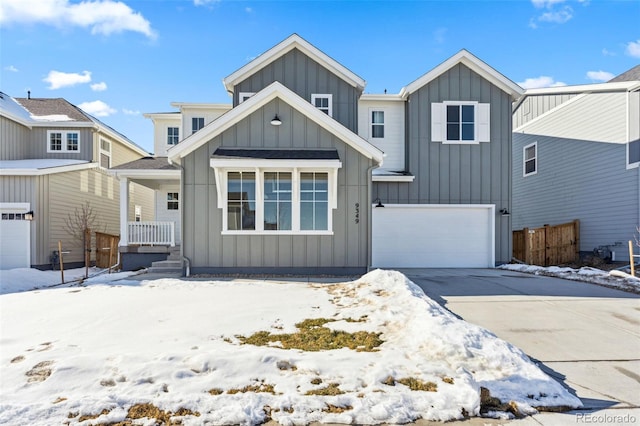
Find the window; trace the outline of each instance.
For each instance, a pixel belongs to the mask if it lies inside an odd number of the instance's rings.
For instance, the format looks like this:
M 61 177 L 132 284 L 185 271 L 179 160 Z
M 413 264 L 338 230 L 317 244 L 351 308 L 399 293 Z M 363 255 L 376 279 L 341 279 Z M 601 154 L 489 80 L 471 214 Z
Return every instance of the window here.
M 533 175 L 537 173 L 537 142 L 528 145 L 523 148 L 523 176 Z
M 305 172 L 301 173 L 300 182 L 300 230 L 328 230 L 328 173 Z
M 431 129 L 432 141 L 436 142 L 464 144 L 472 144 L 490 141 L 490 104 L 485 104 L 472 101 L 457 102 L 447 101 L 442 103 L 433 103 L 431 110 Z
M 142 220 L 142 210 L 141 206 L 137 205 L 135 205 L 134 208 L 134 221 L 137 222 L 141 222 Z
M 241 104 L 255 94 L 254 92 L 240 92 L 239 95 L 238 103 Z
M 111 142 L 104 139 L 100 139 L 99 162 L 101 168 L 110 168 L 111 164 Z
M 3 220 L 26 220 L 25 217 L 26 213 L 2 213 L 1 218 Z
M 174 145 L 178 144 L 179 140 L 179 128 L 177 127 L 168 127 L 167 130 L 167 145 Z
M 384 138 L 384 111 L 371 111 L 371 138 Z
M 312 104 L 318 109 L 324 112 L 328 115 L 332 117 L 332 94 L 311 94 L 311 100 Z
M 80 152 L 80 134 L 76 131 L 48 131 L 47 133 L 48 141 L 47 152 Z
M 255 230 L 256 200 L 256 178 L 254 172 L 228 172 L 227 191 L 227 230 Z
M 204 127 L 204 118 L 202 117 L 193 117 L 192 120 L 192 134 Z
M 636 167 L 640 165 L 640 139 L 638 140 L 627 143 L 627 147 L 628 153 L 627 152 L 628 158 L 628 164 L 627 162 L 628 167 Z
M 292 230 L 292 173 L 288 172 L 264 172 L 264 230 Z
M 171 192 L 167 193 L 167 210 L 179 210 L 179 193 L 175 192 Z

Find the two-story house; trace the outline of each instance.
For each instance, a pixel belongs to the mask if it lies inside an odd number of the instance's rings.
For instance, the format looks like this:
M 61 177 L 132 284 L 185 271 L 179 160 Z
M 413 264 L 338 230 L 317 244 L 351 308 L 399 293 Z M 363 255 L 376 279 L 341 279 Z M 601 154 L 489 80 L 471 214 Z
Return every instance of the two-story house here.
M 365 94 L 365 80 L 300 37 L 294 34 L 222 80 L 232 99 L 232 107 L 200 128 L 193 115 L 185 115 L 186 104 L 176 104 L 181 113 L 149 114 L 156 126 L 156 141 L 165 141 L 177 132 L 179 142 L 167 150 L 167 161 L 179 177 L 182 254 L 194 272 L 362 273 L 371 267 L 442 267 L 465 266 L 489 267 L 511 260 L 510 219 L 506 214 L 510 208 L 511 103 L 522 91 L 518 86 L 464 49 L 403 89 L 400 94 Z M 131 247 L 122 247 L 125 259 Z
M 608 247 L 604 252 L 617 260 L 625 261 L 629 259 L 628 241 L 634 239 L 640 220 L 640 64 L 606 83 L 527 90 L 514 107 L 513 198 L 513 229 L 551 225 L 580 220 L 580 251 L 590 253 L 602 246 Z
M 58 241 L 62 242 L 63 250 L 68 252 L 64 258 L 66 266 L 84 263 L 84 253 L 81 243 L 74 238 L 66 224 L 87 202 L 97 215 L 94 223 L 99 229 L 92 230 L 116 234 L 120 232 L 120 188 L 116 180 L 106 172 L 111 167 L 149 155 L 143 149 L 118 132 L 61 98 L 14 98 L 0 92 L 0 269 L 23 267 L 49 268 L 52 252 L 58 249 Z M 137 185 L 131 187 L 127 197 L 131 202 L 125 214 L 128 221 L 142 221 L 154 218 L 153 191 Z

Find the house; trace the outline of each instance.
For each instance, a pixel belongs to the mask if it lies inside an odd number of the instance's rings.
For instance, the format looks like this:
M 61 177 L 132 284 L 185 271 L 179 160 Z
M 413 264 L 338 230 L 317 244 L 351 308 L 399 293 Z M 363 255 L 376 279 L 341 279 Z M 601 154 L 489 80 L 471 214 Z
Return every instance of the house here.
M 62 241 L 65 265 L 70 266 L 84 264 L 84 253 L 81 242 L 74 238 L 65 224 L 87 201 L 97 215 L 95 230 L 118 235 L 120 228 L 120 188 L 118 182 L 106 172 L 110 167 L 148 156 L 144 150 L 118 132 L 61 98 L 14 98 L 0 92 L 0 253 L 0 269 L 23 267 L 50 268 L 52 252 L 58 250 L 58 242 Z M 127 196 L 130 201 L 129 208 L 125 213 L 128 221 L 143 221 L 154 217 L 153 192 L 141 186 L 132 186 Z
M 627 241 L 633 239 L 640 221 L 640 65 L 606 83 L 527 90 L 524 95 L 514 106 L 513 204 L 512 217 L 514 229 L 564 223 L 576 219 L 580 220 L 580 251 L 587 253 L 606 245 L 615 260 L 629 260 Z
M 178 132 L 178 143 L 167 149 L 167 160 L 178 176 L 181 224 L 181 252 L 193 272 L 361 273 L 371 267 L 444 267 L 465 266 L 488 267 L 511 260 L 510 216 L 501 214 L 511 209 L 511 104 L 523 90 L 465 49 L 405 87 L 399 94 L 364 94 L 366 81 L 295 33 L 222 80 L 232 99 L 232 107 L 213 120 L 194 121 L 197 116 L 185 114 L 188 104 L 175 104 L 180 113 L 150 114 L 156 126 L 156 141 L 163 141 Z M 126 164 L 113 172 L 123 180 L 137 173 Z M 123 258 L 142 255 L 121 239 Z M 202 104 L 203 110 L 222 106 Z

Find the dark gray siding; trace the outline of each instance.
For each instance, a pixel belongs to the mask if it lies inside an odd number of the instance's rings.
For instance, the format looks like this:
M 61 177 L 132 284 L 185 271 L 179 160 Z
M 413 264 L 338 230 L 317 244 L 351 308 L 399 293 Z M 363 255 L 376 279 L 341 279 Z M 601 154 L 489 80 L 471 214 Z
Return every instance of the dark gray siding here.
M 639 195 L 640 191 L 639 168 L 626 169 L 626 145 L 557 138 L 537 135 L 526 135 L 515 133 L 513 137 L 514 143 L 513 170 L 513 228 L 518 229 L 563 223 L 579 218 L 581 238 L 580 251 L 590 251 L 599 246 L 619 242 L 624 244 L 615 248 L 617 259 L 628 259 L 627 241 L 632 240 L 640 223 L 639 210 Z M 538 172 L 534 175 L 523 177 L 522 165 L 523 147 L 537 141 L 538 151 Z
M 407 170 L 416 177 L 413 183 L 373 183 L 373 199 L 380 198 L 383 203 L 418 204 L 494 204 L 497 212 L 504 207 L 510 210 L 511 174 L 511 96 L 506 93 L 462 64 L 458 64 L 439 77 L 410 95 L 407 105 Z M 491 104 L 490 142 L 473 145 L 454 145 L 431 141 L 431 103 L 444 101 L 475 101 Z M 511 261 L 511 238 L 509 218 L 498 215 L 496 219 L 496 263 Z
M 14 160 L 23 159 L 26 157 L 29 141 L 29 134 L 30 130 L 26 127 L 18 123 L 3 116 L 0 116 L 0 160 Z
M 368 263 L 367 171 L 372 162 L 282 101 L 274 100 L 184 158 L 184 226 L 183 253 L 190 259 L 193 271 L 209 271 L 222 269 L 252 271 L 264 270 L 301 271 L 364 271 Z M 220 146 L 229 147 L 264 148 L 336 148 L 343 166 L 338 173 L 338 208 L 333 211 L 333 235 L 320 236 L 300 235 L 228 235 L 222 236 L 222 209 L 218 208 L 215 177 L 209 162 L 212 153 Z M 282 126 L 276 128 L 267 123 L 276 112 L 284 118 Z M 355 222 L 355 204 L 359 204 L 359 223 Z
M 258 92 L 273 82 L 278 81 L 308 101 L 311 101 L 311 94 L 332 94 L 333 102 L 332 117 L 357 134 L 357 107 L 358 99 L 361 92 L 297 49 L 294 49 L 235 86 L 233 105 L 238 106 L 238 97 L 240 92 Z

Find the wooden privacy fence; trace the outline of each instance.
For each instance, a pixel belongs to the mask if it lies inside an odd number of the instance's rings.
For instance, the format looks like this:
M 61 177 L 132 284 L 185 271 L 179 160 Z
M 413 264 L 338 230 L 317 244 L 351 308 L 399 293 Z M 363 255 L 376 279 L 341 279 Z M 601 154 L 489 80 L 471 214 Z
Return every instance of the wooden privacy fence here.
M 103 268 L 110 268 L 117 263 L 118 255 L 119 236 L 104 233 L 96 232 L 96 267 Z
M 539 228 L 526 228 L 517 231 L 513 231 L 513 254 L 516 259 L 532 265 L 547 266 L 558 265 L 573 262 L 579 260 L 579 238 L 580 232 L 579 219 L 572 222 L 552 226 L 546 225 Z

